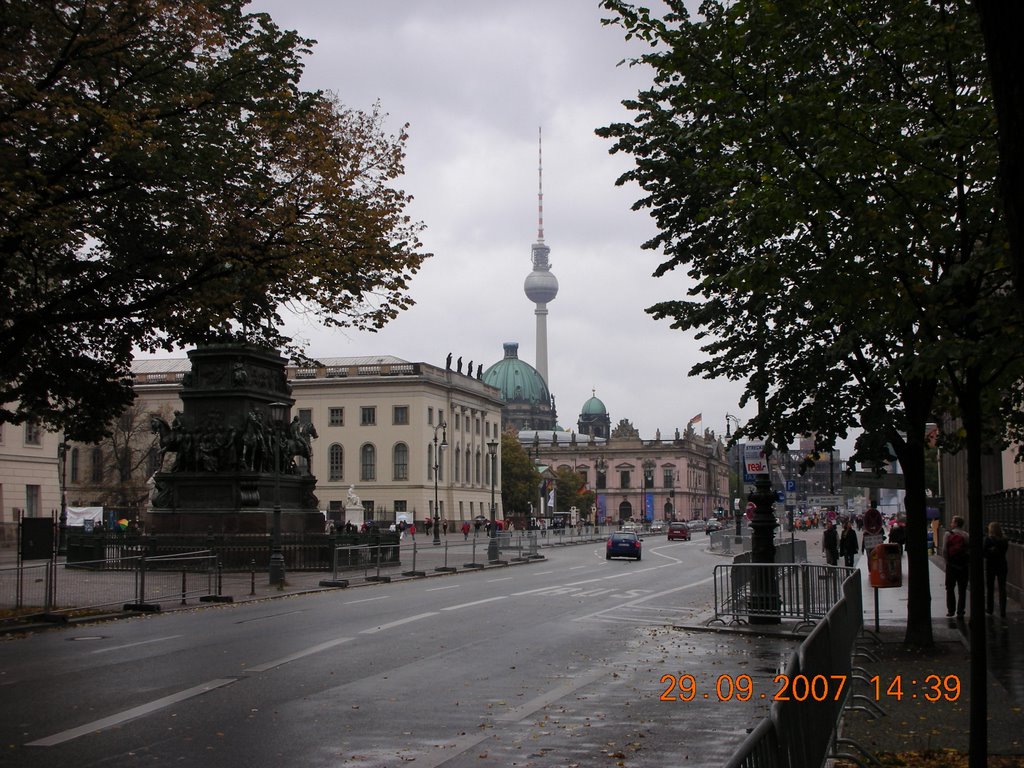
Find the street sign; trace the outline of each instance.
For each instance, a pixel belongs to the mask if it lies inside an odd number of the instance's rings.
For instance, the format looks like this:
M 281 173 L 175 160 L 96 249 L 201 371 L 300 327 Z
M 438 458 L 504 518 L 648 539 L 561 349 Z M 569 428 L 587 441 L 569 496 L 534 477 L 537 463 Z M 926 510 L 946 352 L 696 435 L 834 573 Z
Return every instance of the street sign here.
M 744 465 L 745 473 L 752 475 L 761 475 L 769 473 L 768 461 L 764 451 L 764 441 L 752 441 L 744 444 Z
M 905 487 L 904 475 L 900 474 L 888 473 L 877 475 L 873 472 L 855 472 L 846 474 L 843 480 L 844 485 L 855 487 L 872 488 L 901 489 Z
M 843 497 L 839 495 L 818 495 L 814 496 L 807 496 L 807 506 L 833 507 L 837 507 L 843 504 Z
M 796 492 L 796 481 L 792 479 L 787 479 L 785 482 L 785 490 L 788 492 Z

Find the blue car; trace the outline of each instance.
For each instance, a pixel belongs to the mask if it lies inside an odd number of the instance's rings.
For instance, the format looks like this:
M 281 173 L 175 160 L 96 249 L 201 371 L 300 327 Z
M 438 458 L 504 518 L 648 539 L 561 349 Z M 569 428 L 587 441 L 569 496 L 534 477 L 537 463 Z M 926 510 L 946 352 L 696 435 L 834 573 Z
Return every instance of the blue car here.
M 610 559 L 613 557 L 623 557 L 632 558 L 636 560 L 641 560 L 641 541 L 638 535 L 632 532 L 616 532 L 611 534 L 607 540 L 606 551 L 606 559 Z

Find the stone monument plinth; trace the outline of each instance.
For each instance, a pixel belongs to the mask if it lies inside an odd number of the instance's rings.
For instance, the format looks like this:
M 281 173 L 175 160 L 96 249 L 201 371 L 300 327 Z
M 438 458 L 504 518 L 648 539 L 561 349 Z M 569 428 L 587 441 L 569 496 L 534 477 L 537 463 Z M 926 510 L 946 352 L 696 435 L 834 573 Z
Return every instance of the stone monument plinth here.
M 152 430 L 160 436 L 160 470 L 154 475 L 150 509 L 146 516 L 147 531 L 156 534 L 189 533 L 271 533 L 274 507 L 281 508 L 281 532 L 323 532 L 323 518 L 315 493 L 316 479 L 309 471 L 312 439 L 317 435 L 314 427 L 289 416 L 293 400 L 285 369 L 286 360 L 275 351 L 247 344 L 228 343 L 207 345 L 188 352 L 192 370 L 184 375 L 180 396 L 184 407 L 168 422 L 160 415 L 151 416 Z

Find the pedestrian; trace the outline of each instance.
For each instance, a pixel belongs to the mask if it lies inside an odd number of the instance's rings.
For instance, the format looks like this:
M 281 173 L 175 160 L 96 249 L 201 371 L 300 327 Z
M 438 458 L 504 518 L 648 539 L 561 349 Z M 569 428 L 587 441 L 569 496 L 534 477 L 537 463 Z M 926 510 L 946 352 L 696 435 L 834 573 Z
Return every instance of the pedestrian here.
M 827 519 L 825 523 L 825 530 L 822 542 L 822 550 L 828 565 L 833 566 L 838 565 L 838 556 L 839 552 L 838 539 L 838 534 L 831 519 Z
M 461 529 L 464 535 L 464 540 L 468 540 L 468 535 L 470 531 L 471 527 L 468 521 L 465 521 L 461 527 Z
M 944 535 L 941 550 L 946 566 L 946 577 L 945 581 L 947 610 L 947 617 L 953 617 L 954 613 L 960 620 L 964 617 L 966 605 L 966 595 L 969 576 L 969 540 L 967 532 L 963 529 L 964 521 L 962 517 L 954 516 L 951 522 L 951 529 Z
M 1005 619 L 1007 600 L 1006 586 L 1008 569 L 1007 555 L 1008 549 L 1008 540 L 1003 534 L 1000 524 L 995 521 L 991 521 L 988 526 L 988 531 L 983 543 L 983 554 L 985 562 L 986 580 L 986 610 L 988 614 L 992 614 L 994 609 L 994 594 L 996 585 L 999 590 L 999 604 L 1000 616 Z
M 442 520 L 442 532 L 446 537 L 447 533 L 448 527 L 448 522 L 446 518 Z
M 846 567 L 853 567 L 855 557 L 858 551 L 858 546 L 857 535 L 850 523 L 849 519 L 845 519 L 843 523 L 843 529 L 839 544 L 839 553 L 844 556 L 844 563 Z
M 899 545 L 900 551 L 900 555 L 902 556 L 906 538 L 906 534 L 904 526 L 898 521 L 894 521 L 889 533 L 889 542 Z
M 432 519 L 428 517 L 425 519 L 424 524 L 425 531 L 427 535 L 430 535 L 432 528 Z

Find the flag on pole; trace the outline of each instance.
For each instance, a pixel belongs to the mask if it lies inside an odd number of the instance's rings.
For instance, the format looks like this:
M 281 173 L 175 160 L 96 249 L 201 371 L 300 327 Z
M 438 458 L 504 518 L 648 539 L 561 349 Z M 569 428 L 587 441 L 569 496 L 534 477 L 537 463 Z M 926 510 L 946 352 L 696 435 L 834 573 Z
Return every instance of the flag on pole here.
M 702 422 L 702 413 L 699 413 L 689 420 L 688 425 L 689 426 L 695 423 Z

